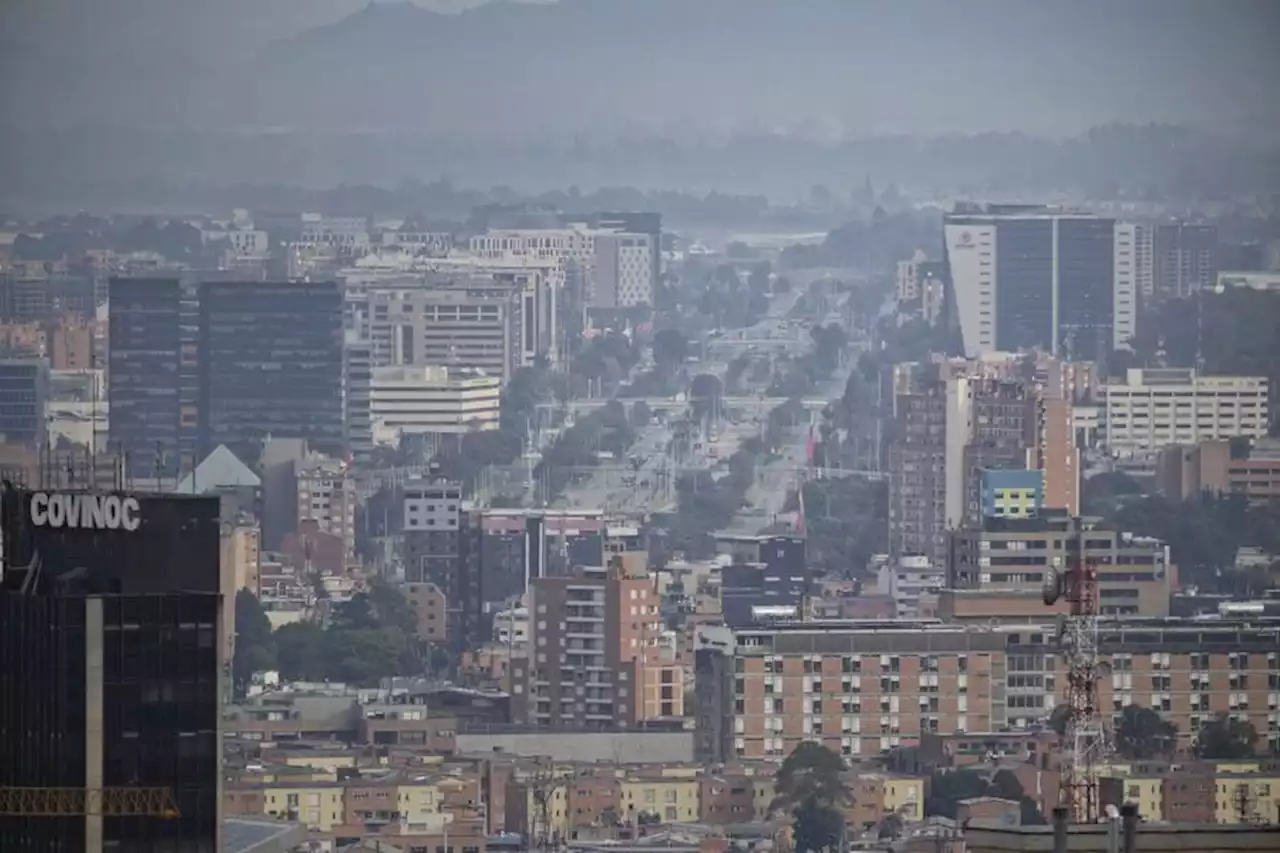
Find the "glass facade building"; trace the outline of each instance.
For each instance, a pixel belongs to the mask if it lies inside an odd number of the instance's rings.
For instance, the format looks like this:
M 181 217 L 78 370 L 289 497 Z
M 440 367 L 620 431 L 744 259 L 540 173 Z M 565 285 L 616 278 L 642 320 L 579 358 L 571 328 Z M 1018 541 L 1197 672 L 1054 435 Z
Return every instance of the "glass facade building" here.
M 44 446 L 47 437 L 46 410 L 49 388 L 49 370 L 47 362 L 42 359 L 0 359 L 0 443 L 24 444 L 36 447 Z
M 254 458 L 266 437 L 306 439 L 312 448 L 335 457 L 344 452 L 343 393 L 343 294 L 337 283 L 206 282 L 200 286 L 200 445 L 202 457 L 223 443 L 243 458 Z
M 182 289 L 177 279 L 141 279 L 117 278 L 109 283 L 109 312 L 108 399 L 110 404 L 109 435 L 112 449 L 124 455 L 129 472 L 139 476 L 177 476 L 181 450 L 194 451 L 183 437 L 182 384 Z
M 1132 280 L 1137 249 L 1131 241 L 1117 241 L 1117 221 L 1082 212 L 1036 205 L 961 205 L 943 220 L 946 258 L 949 316 L 961 332 L 966 357 L 977 357 L 985 353 L 1036 349 L 1078 360 L 1094 360 L 1117 344 L 1117 305 L 1127 313 L 1118 327 L 1121 341 L 1132 335 Z
M 220 661 L 219 527 L 217 498 L 6 491 L 3 496 L 4 572 L 0 584 L 0 752 L 0 787 L 96 789 L 145 788 L 164 790 L 178 814 L 0 816 L 0 848 L 9 853 L 104 853 L 217 853 L 220 840 Z

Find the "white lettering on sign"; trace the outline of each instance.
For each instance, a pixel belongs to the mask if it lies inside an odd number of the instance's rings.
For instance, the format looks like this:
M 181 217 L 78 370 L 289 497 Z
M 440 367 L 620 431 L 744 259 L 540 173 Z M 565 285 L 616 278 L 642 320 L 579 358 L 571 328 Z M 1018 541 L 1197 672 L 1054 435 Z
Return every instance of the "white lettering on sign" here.
M 137 498 L 112 495 L 62 494 L 38 492 L 32 495 L 30 502 L 30 519 L 33 525 L 40 527 L 136 531 L 140 525 L 140 506 Z

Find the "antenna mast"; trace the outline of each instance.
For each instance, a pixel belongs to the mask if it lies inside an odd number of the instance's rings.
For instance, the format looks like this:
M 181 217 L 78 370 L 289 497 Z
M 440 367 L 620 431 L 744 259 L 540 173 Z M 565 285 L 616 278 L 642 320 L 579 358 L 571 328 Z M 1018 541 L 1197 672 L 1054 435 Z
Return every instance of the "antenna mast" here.
M 1111 754 L 1108 736 L 1100 714 L 1097 684 L 1103 674 L 1098 652 L 1099 614 L 1098 576 L 1096 565 L 1086 557 L 1086 529 L 1078 517 L 1073 522 L 1077 536 L 1075 553 L 1068 556 L 1071 562 L 1062 577 L 1055 571 L 1046 572 L 1044 595 L 1045 604 L 1052 605 L 1062 596 L 1070 603 L 1070 613 L 1060 634 L 1060 643 L 1068 665 L 1066 706 L 1068 710 L 1064 740 L 1066 749 L 1060 791 L 1060 804 L 1069 810 L 1073 823 L 1094 824 L 1101 819 L 1098 778 L 1098 767 Z

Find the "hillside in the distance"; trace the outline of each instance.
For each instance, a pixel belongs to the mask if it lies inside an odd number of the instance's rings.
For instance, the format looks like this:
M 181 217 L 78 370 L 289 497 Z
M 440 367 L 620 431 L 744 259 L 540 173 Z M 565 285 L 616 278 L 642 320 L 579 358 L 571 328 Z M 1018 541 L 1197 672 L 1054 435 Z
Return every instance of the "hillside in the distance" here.
M 553 3 L 493 2 L 450 16 L 402 2 L 378 2 L 359 8 L 356 0 L 230 0 L 178 3 L 155 0 L 10 0 L 5 6 L 35 10 L 26 18 L 0 15 L 0 95 L 5 115 L 66 125 L 88 120 L 151 126 L 397 130 L 491 140 L 606 138 L 642 131 L 684 140 L 712 133 L 779 131 L 821 138 L 862 136 L 874 132 L 946 133 L 1012 129 L 1060 136 L 1107 121 L 1167 121 L 1212 124 L 1276 119 L 1268 86 L 1280 76 L 1280 60 L 1266 41 L 1280 15 L 1267 0 L 1238 0 L 1225 15 L 1217 5 L 1185 0 L 1078 0 L 1068 3 L 973 0 L 961 6 L 934 0 L 566 0 Z

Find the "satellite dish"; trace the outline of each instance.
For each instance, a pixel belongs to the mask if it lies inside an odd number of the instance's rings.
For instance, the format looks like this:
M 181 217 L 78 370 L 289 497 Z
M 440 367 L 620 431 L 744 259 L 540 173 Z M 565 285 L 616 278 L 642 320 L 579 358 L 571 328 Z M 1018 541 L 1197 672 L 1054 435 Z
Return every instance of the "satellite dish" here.
M 1042 597 L 1045 604 L 1051 606 L 1057 602 L 1061 594 L 1061 580 L 1059 572 L 1054 568 L 1050 567 L 1045 570 L 1042 591 Z

